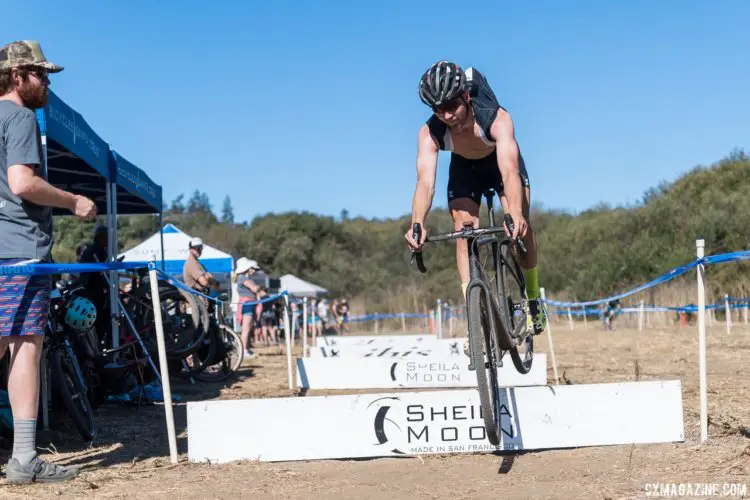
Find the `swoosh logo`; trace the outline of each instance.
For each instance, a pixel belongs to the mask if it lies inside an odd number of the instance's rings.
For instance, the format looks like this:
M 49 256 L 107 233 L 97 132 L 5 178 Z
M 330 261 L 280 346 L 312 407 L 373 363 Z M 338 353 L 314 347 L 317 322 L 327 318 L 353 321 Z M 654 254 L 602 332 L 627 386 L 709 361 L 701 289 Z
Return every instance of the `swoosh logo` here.
M 396 376 L 395 371 L 398 364 L 398 362 L 396 362 L 392 364 L 390 371 L 391 378 L 395 383 L 396 379 Z

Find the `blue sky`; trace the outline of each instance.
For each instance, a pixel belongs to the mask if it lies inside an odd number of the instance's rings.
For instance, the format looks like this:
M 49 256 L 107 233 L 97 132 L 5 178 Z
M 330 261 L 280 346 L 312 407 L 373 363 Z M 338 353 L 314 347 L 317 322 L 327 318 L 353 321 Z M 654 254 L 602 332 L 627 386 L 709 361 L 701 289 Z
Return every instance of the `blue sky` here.
M 147 2 L 47 1 L 25 0 L 4 4 L 3 40 L 39 39 L 48 58 L 67 68 L 52 79 L 53 91 L 80 112 L 101 136 L 163 186 L 165 201 L 197 189 L 207 192 L 217 211 L 225 195 L 231 196 L 239 221 L 269 212 L 304 210 L 333 216 L 348 208 L 351 216 L 395 217 L 409 212 L 415 181 L 416 136 L 430 112 L 417 97 L 417 82 L 423 71 L 439 58 L 480 69 L 515 120 L 517 136 L 530 173 L 533 201 L 548 207 L 579 211 L 603 201 L 617 206 L 638 201 L 645 190 L 663 180 L 672 180 L 695 165 L 713 163 L 737 148 L 750 149 L 750 66 L 748 62 L 750 2 L 676 0 L 480 2 L 402 1 L 354 2 Z M 448 154 L 441 154 L 434 206 L 445 206 Z

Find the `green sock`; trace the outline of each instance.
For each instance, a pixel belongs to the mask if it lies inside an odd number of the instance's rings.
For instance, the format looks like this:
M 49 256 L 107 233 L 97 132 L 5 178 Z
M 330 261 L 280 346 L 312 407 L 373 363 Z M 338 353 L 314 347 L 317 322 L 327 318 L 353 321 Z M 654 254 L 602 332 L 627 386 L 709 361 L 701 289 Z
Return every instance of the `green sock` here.
M 523 272 L 526 284 L 526 290 L 529 301 L 530 300 L 538 299 L 540 295 L 538 280 L 538 266 L 533 267 L 535 268 L 529 269 L 523 269 Z

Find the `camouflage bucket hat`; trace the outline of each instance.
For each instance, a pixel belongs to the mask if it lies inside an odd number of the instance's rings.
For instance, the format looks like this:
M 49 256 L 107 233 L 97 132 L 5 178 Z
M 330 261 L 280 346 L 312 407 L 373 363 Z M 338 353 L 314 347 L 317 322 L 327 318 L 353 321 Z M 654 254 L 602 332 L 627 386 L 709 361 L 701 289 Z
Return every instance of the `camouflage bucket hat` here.
M 42 52 L 40 44 L 36 41 L 26 40 L 12 42 L 0 49 L 0 70 L 8 70 L 14 68 L 40 68 L 45 70 L 50 73 L 56 73 L 65 69 L 48 61 Z

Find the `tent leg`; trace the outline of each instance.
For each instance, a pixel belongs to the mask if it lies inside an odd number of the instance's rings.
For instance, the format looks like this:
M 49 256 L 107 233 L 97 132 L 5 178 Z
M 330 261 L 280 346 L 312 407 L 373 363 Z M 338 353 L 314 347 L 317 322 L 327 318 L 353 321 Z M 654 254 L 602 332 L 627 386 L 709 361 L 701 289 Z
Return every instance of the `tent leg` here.
M 116 184 L 112 182 L 108 182 L 107 201 L 108 251 L 108 262 L 115 262 L 117 254 L 117 219 L 116 215 L 117 197 Z M 112 339 L 112 347 L 115 348 L 119 347 L 119 323 L 118 306 L 119 290 L 118 281 L 119 279 L 117 271 L 109 271 L 110 318 Z
M 161 256 L 162 271 L 166 273 L 165 262 L 164 241 L 164 237 L 163 226 L 164 228 L 163 219 L 163 211 L 159 211 L 159 220 L 160 228 L 159 230 L 160 234 Z

